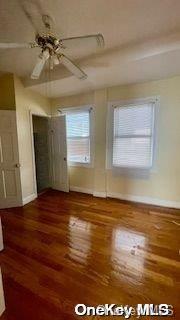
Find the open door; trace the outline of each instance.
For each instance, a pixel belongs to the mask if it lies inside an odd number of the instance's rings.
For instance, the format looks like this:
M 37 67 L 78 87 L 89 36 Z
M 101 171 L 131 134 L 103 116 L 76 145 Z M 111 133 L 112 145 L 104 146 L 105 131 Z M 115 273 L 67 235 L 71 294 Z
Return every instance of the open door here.
M 16 115 L 15 111 L 0 110 L 0 209 L 5 208 L 18 206 L 22 205 L 21 185 L 20 174 L 20 169 L 18 147 L 17 131 L 16 120 Z
M 66 120 L 65 115 L 61 115 L 59 116 L 53 117 L 49 120 L 50 126 L 50 137 L 51 159 L 51 166 L 52 188 L 56 190 L 67 192 L 69 192 L 68 170 L 67 161 L 67 153 L 66 132 Z
M 1 267 L 0 270 L 0 318 L 1 316 L 5 310 L 5 301 L 4 297 L 3 284 L 2 278 Z

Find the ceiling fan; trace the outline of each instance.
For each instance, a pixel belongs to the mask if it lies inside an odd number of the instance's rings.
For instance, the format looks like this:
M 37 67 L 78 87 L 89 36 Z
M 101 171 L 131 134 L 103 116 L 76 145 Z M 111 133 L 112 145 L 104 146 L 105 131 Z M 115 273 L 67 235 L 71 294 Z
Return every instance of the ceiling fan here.
M 37 79 L 39 78 L 44 67 L 47 61 L 49 61 L 49 65 L 51 70 L 57 65 L 61 64 L 65 66 L 70 72 L 78 78 L 83 80 L 87 78 L 87 74 L 85 72 L 63 53 L 65 49 L 74 46 L 78 46 L 80 42 L 85 44 L 91 40 L 96 46 L 100 48 L 104 47 L 104 39 L 102 34 L 97 34 L 75 37 L 58 39 L 51 31 L 51 24 L 52 18 L 47 15 L 42 15 L 42 20 L 45 27 L 45 33 L 37 33 L 35 37 L 35 41 L 28 43 L 0 43 L 0 49 L 25 48 L 33 48 L 38 47 L 42 50 L 38 57 L 37 62 L 35 66 L 31 75 L 31 79 Z

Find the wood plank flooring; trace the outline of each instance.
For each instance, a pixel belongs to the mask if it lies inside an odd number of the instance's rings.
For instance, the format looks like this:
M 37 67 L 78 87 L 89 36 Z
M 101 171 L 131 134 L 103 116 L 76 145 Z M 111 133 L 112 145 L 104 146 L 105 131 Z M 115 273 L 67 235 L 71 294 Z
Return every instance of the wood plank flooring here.
M 3 276 L 6 305 L 6 311 L 0 319 L 13 320 L 39 320 L 78 319 L 74 312 L 74 306 L 78 303 L 96 306 L 100 304 L 108 303 L 135 305 L 139 303 L 151 303 L 156 304 L 165 303 L 173 305 L 175 312 L 174 318 L 178 319 L 179 306 L 178 283 L 180 272 L 179 252 L 180 234 L 179 224 L 180 220 L 180 210 L 176 210 L 143 205 L 111 199 L 102 199 L 83 194 L 72 192 L 68 194 L 54 191 L 48 191 L 37 199 L 24 207 L 4 210 L 0 211 L 3 226 L 5 250 L 0 254 L 0 260 Z

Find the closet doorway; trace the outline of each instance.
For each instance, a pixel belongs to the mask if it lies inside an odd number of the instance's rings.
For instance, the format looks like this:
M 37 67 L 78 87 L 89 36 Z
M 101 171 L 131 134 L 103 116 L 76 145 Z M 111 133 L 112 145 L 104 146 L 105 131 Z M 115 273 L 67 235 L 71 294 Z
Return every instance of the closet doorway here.
M 37 193 L 40 194 L 50 188 L 50 156 L 48 138 L 48 117 L 39 116 L 35 115 L 32 115 L 33 133 L 34 152 L 35 162 L 36 177 Z

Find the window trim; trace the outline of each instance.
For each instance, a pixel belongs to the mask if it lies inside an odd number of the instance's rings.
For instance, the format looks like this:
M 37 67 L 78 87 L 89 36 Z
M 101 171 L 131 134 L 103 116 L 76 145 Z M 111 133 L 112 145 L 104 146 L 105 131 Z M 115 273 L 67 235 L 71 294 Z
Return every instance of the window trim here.
M 142 173 L 143 172 L 156 171 L 155 168 L 155 162 L 157 147 L 157 127 L 156 129 L 157 115 L 158 111 L 160 102 L 160 97 L 158 96 L 152 96 L 152 97 L 133 99 L 129 100 L 111 101 L 108 104 L 107 120 L 106 127 L 106 142 L 107 140 L 106 147 L 106 169 L 109 170 L 115 169 L 122 172 L 138 172 Z M 113 124 L 114 110 L 117 107 L 129 107 L 137 104 L 141 105 L 142 104 L 143 105 L 145 103 L 153 103 L 154 105 L 153 119 L 152 134 L 152 165 L 151 167 L 121 166 L 114 166 L 113 163 L 113 146 L 114 128 Z
M 94 166 L 94 105 L 81 105 L 83 106 L 66 107 L 60 108 L 58 111 L 66 115 L 67 114 L 84 111 L 88 111 L 89 109 L 89 125 L 90 133 L 89 137 L 90 141 L 90 162 L 86 163 L 81 162 L 69 161 L 68 162 L 68 166 L 73 167 L 78 167 L 93 168 Z

